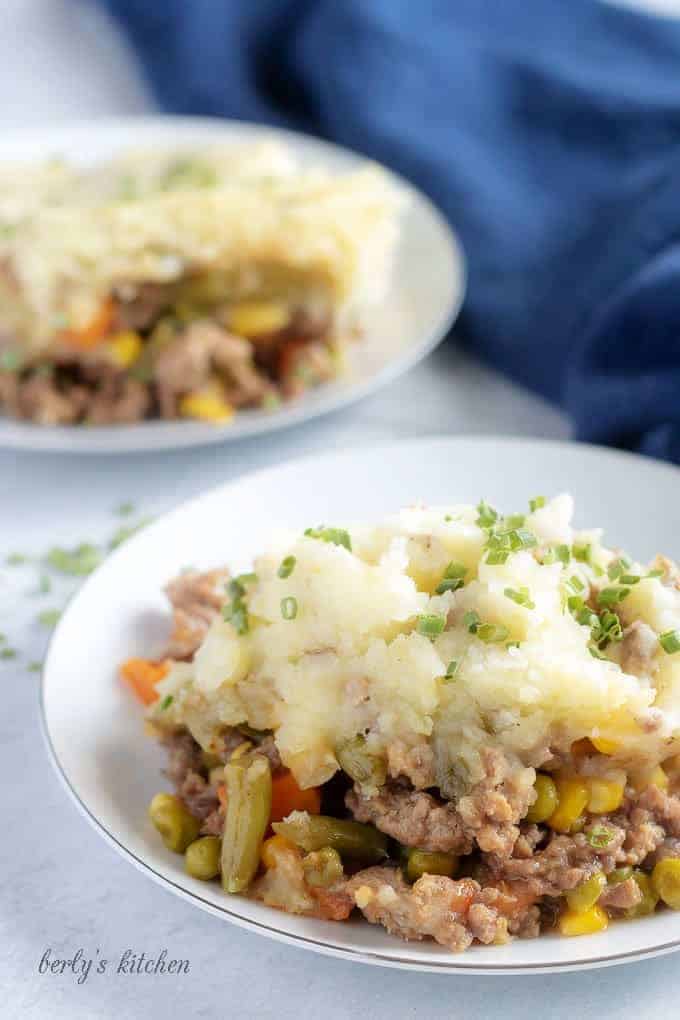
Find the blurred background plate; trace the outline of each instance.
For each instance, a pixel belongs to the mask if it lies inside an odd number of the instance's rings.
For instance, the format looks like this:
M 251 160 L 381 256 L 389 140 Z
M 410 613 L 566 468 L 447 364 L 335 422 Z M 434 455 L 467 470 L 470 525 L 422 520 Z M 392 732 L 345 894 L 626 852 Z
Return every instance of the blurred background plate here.
M 146 815 L 151 796 L 166 785 L 161 776 L 164 754 L 144 733 L 140 706 L 117 679 L 117 665 L 128 656 L 159 654 L 168 634 L 170 615 L 161 587 L 189 563 L 201 569 L 226 563 L 236 572 L 247 570 L 273 530 L 280 528 L 302 529 L 316 520 L 328 520 L 331 506 L 333 524 L 374 520 L 418 500 L 434 505 L 487 499 L 505 511 L 517 510 L 538 492 L 550 496 L 569 490 L 576 499 L 576 526 L 603 526 L 608 542 L 646 560 L 659 551 L 679 559 L 677 508 L 680 492 L 679 468 L 630 454 L 577 444 L 491 437 L 466 439 L 444 438 L 409 441 L 292 462 L 252 474 L 201 495 L 158 520 L 124 545 L 87 580 L 65 612 L 51 642 L 44 668 L 42 697 L 43 723 L 53 764 L 75 802 L 101 836 L 146 874 L 191 903 L 237 925 L 298 946 L 361 962 L 452 974 L 501 974 L 540 973 L 596 967 L 659 955 L 680 948 L 680 911 L 664 911 L 635 921 L 612 924 L 607 932 L 572 939 L 550 934 L 497 946 L 476 946 L 459 955 L 429 941 L 405 943 L 378 927 L 356 920 L 342 924 L 286 914 L 244 897 L 227 897 L 217 883 L 203 883 L 185 874 L 182 857 L 166 851 Z M 113 893 L 124 901 L 127 893 L 122 885 Z M 74 817 L 74 845 L 80 840 Z
M 347 376 L 309 391 L 302 398 L 273 411 L 243 410 L 227 425 L 217 426 L 194 422 L 146 422 L 136 425 L 86 427 L 62 426 L 47 427 L 0 418 L 0 446 L 26 449 L 83 453 L 119 453 L 168 449 L 239 439 L 301 423 L 344 406 L 367 395 L 407 371 L 429 353 L 445 336 L 460 310 L 465 288 L 464 257 L 455 236 L 431 201 L 401 178 L 396 178 L 411 200 L 404 217 L 391 288 L 384 302 L 371 309 L 363 318 L 364 336 L 349 351 Z M 304 135 L 242 123 L 207 119 L 160 116 L 104 119 L 49 129 L 34 129 L 6 134 L 0 141 L 0 160 L 43 159 L 54 155 L 85 163 L 97 162 L 127 148 L 157 146 L 174 147 L 223 141 L 277 137 L 290 146 L 304 164 L 323 164 L 334 170 L 347 171 L 365 160 L 359 154 Z

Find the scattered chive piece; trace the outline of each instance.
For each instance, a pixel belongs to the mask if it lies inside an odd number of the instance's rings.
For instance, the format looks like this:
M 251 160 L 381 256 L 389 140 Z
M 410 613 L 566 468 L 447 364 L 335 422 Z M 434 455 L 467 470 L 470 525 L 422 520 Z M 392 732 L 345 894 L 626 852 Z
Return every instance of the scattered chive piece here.
M 656 570 L 649 571 L 646 576 L 648 578 L 658 578 L 663 577 L 664 571 L 660 569 L 654 569 Z
M 582 545 L 572 545 L 572 555 L 577 561 L 584 562 L 588 564 L 592 564 L 592 548 L 590 544 L 586 544 Z
M 508 587 L 504 589 L 504 595 L 519 605 L 531 610 L 535 608 L 535 604 L 531 599 L 529 591 L 527 587 L 521 587 L 517 590 Z
M 172 703 L 174 699 L 172 695 L 166 695 L 163 699 L 160 705 L 161 710 L 166 710 Z
M 80 576 L 84 576 L 92 572 L 100 563 L 102 559 L 102 553 L 97 547 L 88 543 L 82 543 L 71 550 L 54 546 L 48 553 L 46 557 L 47 564 L 55 570 L 65 574 Z
M 514 641 L 510 642 L 506 642 L 506 649 L 517 648 L 521 647 L 520 646 L 520 641 Z
M 598 593 L 597 600 L 598 604 L 602 606 L 612 606 L 617 604 L 624 600 L 630 592 L 630 588 L 620 585 L 615 585 L 603 589 Z
M 447 591 L 455 591 L 464 585 L 464 579 L 467 569 L 463 564 L 452 562 L 446 567 L 441 581 L 435 590 L 437 594 L 442 594 Z
M 659 642 L 664 651 L 669 654 L 673 654 L 680 651 L 680 630 L 676 629 L 665 632 L 659 636 Z
M 422 635 L 433 639 L 443 632 L 446 624 L 446 619 L 444 615 L 434 614 L 425 614 L 418 617 L 417 622 L 417 631 Z
M 626 574 L 622 574 L 619 578 L 619 583 L 623 585 L 634 585 L 640 582 L 641 578 L 641 575 Z
M 475 633 L 479 639 L 486 643 L 492 643 L 503 642 L 509 637 L 509 631 L 507 627 L 503 625 L 487 623 L 479 624 Z
M 530 499 L 529 504 L 530 510 L 532 513 L 541 508 L 545 506 L 546 500 L 544 496 L 537 496 Z
M 444 679 L 448 681 L 454 678 L 458 670 L 459 666 L 458 660 L 451 660 L 448 665 L 446 671 Z
M 38 661 L 30 661 L 27 666 L 28 671 L 33 672 L 39 672 L 42 668 L 42 662 Z
M 489 550 L 486 556 L 486 563 L 490 565 L 499 565 L 504 564 L 507 560 L 509 555 L 509 551 L 500 549 Z
M 277 574 L 279 578 L 284 579 L 288 578 L 292 573 L 296 565 L 296 557 L 291 555 L 283 559 L 278 569 Z
M 281 600 L 280 606 L 283 619 L 288 621 L 293 620 L 297 617 L 298 609 L 298 603 L 296 598 L 292 596 L 287 596 Z
M 125 517 L 130 516 L 135 510 L 135 505 L 131 501 L 127 501 L 122 503 L 117 507 L 115 512 L 118 516 Z
M 304 535 L 308 537 L 344 547 L 351 553 L 352 547 L 350 535 L 345 529 L 330 527 L 326 527 L 322 525 L 316 528 L 309 528 L 305 530 Z
M 594 825 L 590 831 L 586 833 L 586 839 L 590 846 L 596 849 L 607 847 L 612 840 L 614 835 L 612 830 L 603 825 Z
M 631 566 L 631 562 L 627 557 L 621 556 L 608 565 L 607 572 L 610 580 L 615 580 Z
M 15 659 L 17 656 L 17 651 L 9 647 L 5 647 L 0 650 L 0 659 L 5 660 Z
M 571 587 L 573 591 L 578 592 L 582 592 L 585 588 L 585 584 L 577 575 L 573 575 L 566 583 Z
M 476 611 L 472 610 L 465 613 L 462 621 L 470 633 L 476 633 L 477 630 L 481 622 L 479 615 Z
M 558 560 L 565 565 L 569 563 L 571 556 L 570 550 L 568 545 L 564 544 L 560 544 L 555 547 L 555 554 Z
M 448 514 L 447 513 L 444 517 L 444 521 L 447 522 L 451 522 L 453 519 L 452 515 Z
M 11 554 L 6 557 L 5 562 L 7 566 L 18 566 L 23 564 L 27 562 L 28 558 L 26 555 L 16 552 Z
M 521 528 L 524 526 L 526 520 L 526 516 L 522 514 L 515 514 L 507 516 L 503 519 L 502 524 L 503 530 L 511 530 Z
M 140 530 L 149 524 L 152 519 L 147 517 L 132 525 L 125 525 L 120 527 L 113 535 L 109 542 L 109 549 L 112 550 L 117 548 Z
M 37 595 L 50 593 L 52 587 L 52 583 L 50 577 L 46 574 L 41 574 L 37 588 L 33 594 Z
M 477 506 L 478 517 L 476 523 L 481 529 L 487 529 L 493 527 L 499 516 L 497 511 L 483 500 Z
M 57 623 L 61 616 L 61 611 L 56 609 L 51 609 L 49 610 L 45 610 L 40 613 L 37 618 L 39 623 L 43 626 L 53 628 Z

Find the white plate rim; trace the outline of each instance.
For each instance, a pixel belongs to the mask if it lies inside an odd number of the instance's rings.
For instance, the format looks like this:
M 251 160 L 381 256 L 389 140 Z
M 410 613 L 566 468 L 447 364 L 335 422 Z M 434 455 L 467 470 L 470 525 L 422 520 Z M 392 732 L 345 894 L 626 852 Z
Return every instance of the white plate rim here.
M 459 239 L 441 211 L 426 194 L 395 171 L 383 166 L 389 175 L 408 195 L 413 206 L 423 214 L 440 237 L 443 255 L 449 260 L 452 270 L 448 299 L 430 330 L 367 377 L 344 385 L 341 379 L 313 390 L 314 404 L 310 407 L 304 397 L 270 413 L 256 412 L 250 420 L 241 412 L 236 430 L 232 425 L 214 426 L 193 422 L 171 422 L 153 421 L 117 426 L 41 426 L 0 415 L 0 448 L 76 454 L 132 454 L 204 446 L 247 439 L 311 421 L 350 406 L 404 374 L 432 352 L 450 331 L 460 312 L 467 288 L 467 265 Z M 0 161 L 13 146 L 38 145 L 38 139 L 46 138 L 45 148 L 59 146 L 53 139 L 82 136 L 83 141 L 88 134 L 115 136 L 129 131 L 163 135 L 172 132 L 219 137 L 260 136 L 278 137 L 292 145 L 308 149 L 351 164 L 370 159 L 356 150 L 295 130 L 232 119 L 175 115 L 130 115 L 66 121 L 57 125 L 14 129 L 0 140 Z
M 50 734 L 45 698 L 50 659 L 61 623 L 61 618 L 48 642 L 37 693 L 39 725 L 49 760 L 63 788 L 78 811 L 98 834 L 126 860 L 166 890 L 207 912 L 237 926 L 283 943 L 308 949 L 320 954 L 371 965 L 402 969 L 420 973 L 437 973 L 478 976 L 515 976 L 563 973 L 596 969 L 650 959 L 680 950 L 680 937 L 647 948 L 597 955 L 587 959 L 528 964 L 458 963 L 456 954 L 440 963 L 399 957 L 398 952 L 371 952 L 338 946 L 280 929 L 243 916 L 223 906 L 218 906 L 168 878 L 118 840 L 89 808 L 70 781 L 60 761 Z M 675 465 L 627 451 L 593 444 L 520 436 L 497 437 L 483 434 L 460 437 L 433 435 L 374 444 L 359 451 L 352 449 L 336 454 L 333 461 L 349 460 L 359 452 L 369 455 L 397 447 L 410 447 L 414 450 L 422 446 L 477 443 L 495 447 L 533 444 L 555 452 L 576 447 L 588 454 L 603 454 L 631 464 L 643 462 L 678 479 L 679 469 Z M 227 482 L 203 491 L 162 515 L 145 529 L 146 533 L 155 527 L 183 514 L 207 497 L 214 498 L 248 482 L 276 475 L 288 467 L 310 466 L 327 459 L 324 455 L 312 454 L 242 474 Z M 99 566 L 69 599 L 62 614 L 62 620 L 78 600 L 86 595 L 90 581 L 100 571 Z M 126 542 L 126 551 L 134 543 L 143 542 L 145 533 L 138 533 Z M 122 552 L 118 550 L 107 556 L 107 563 Z

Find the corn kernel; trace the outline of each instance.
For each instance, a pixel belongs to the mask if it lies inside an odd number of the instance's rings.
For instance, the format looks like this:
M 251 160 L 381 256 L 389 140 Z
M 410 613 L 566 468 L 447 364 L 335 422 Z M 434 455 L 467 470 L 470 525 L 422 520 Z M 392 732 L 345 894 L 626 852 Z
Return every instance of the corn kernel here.
M 226 401 L 219 397 L 209 394 L 203 395 L 197 394 L 183 397 L 178 405 L 181 417 L 193 418 L 214 423 L 220 423 L 230 420 L 233 416 L 234 410 Z
M 231 306 L 228 313 L 229 328 L 238 334 L 248 338 L 253 338 L 278 331 L 287 326 L 290 320 L 290 310 L 286 303 L 279 301 L 242 301 Z
M 123 331 L 114 335 L 108 343 L 108 348 L 112 359 L 119 368 L 129 368 L 138 358 L 142 349 L 142 340 L 139 334 L 133 331 Z
M 656 864 L 652 873 L 652 884 L 655 891 L 662 900 L 670 907 L 675 910 L 680 910 L 680 859 L 664 858 Z
M 558 801 L 558 806 L 551 816 L 547 819 L 547 824 L 555 830 L 564 833 L 569 832 L 587 806 L 589 795 L 588 787 L 585 781 L 576 777 L 558 778 L 556 782 Z
M 596 872 L 587 880 L 565 894 L 566 901 L 570 910 L 576 913 L 583 913 L 593 907 L 597 902 L 607 882 L 605 875 L 601 872 Z
M 570 937 L 601 932 L 607 929 L 609 921 L 607 914 L 601 907 L 594 905 L 587 910 L 580 912 L 566 910 L 559 919 L 558 924 L 559 931 L 562 935 Z
M 631 783 L 636 792 L 640 792 L 650 786 L 655 786 L 664 791 L 669 787 L 669 777 L 661 766 L 657 764 L 654 768 L 635 773 L 631 779 Z
M 591 736 L 590 739 L 596 750 L 605 755 L 615 755 L 621 746 L 620 742 L 610 739 L 598 736 Z
M 556 785 L 552 778 L 544 774 L 538 773 L 533 787 L 537 797 L 527 811 L 526 820 L 532 823 L 538 823 L 546 821 L 554 812 L 558 805 L 558 798 Z
M 587 807 L 590 812 L 597 814 L 602 814 L 614 811 L 622 804 L 624 793 L 624 784 L 611 780 L 591 777 L 587 781 L 589 796 Z
M 292 845 L 286 838 L 281 835 L 275 834 L 264 841 L 261 850 L 261 859 L 263 866 L 267 869 L 273 869 L 277 867 L 279 854 L 293 848 Z

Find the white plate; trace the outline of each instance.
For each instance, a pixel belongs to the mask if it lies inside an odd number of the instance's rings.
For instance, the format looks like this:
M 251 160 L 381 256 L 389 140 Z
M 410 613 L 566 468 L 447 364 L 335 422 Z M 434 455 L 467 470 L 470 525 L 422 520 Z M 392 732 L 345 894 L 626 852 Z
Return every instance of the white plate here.
M 160 588 L 187 563 L 203 567 L 225 563 L 244 571 L 272 529 L 282 526 L 304 527 L 319 520 L 338 522 L 373 518 L 420 499 L 433 504 L 487 498 L 510 512 L 525 506 L 530 496 L 569 490 L 576 496 L 578 524 L 604 526 L 609 539 L 645 559 L 658 551 L 680 555 L 677 508 L 680 498 L 680 470 L 632 455 L 573 444 L 487 438 L 483 439 L 432 439 L 400 443 L 337 456 L 302 460 L 251 475 L 203 495 L 162 518 L 119 549 L 89 578 L 67 609 L 53 637 L 46 662 L 43 683 L 44 725 L 53 762 L 75 801 L 102 835 L 142 870 L 189 901 L 240 925 L 302 946 L 356 960 L 423 970 L 486 974 L 553 971 L 605 965 L 668 952 L 680 945 L 680 913 L 665 912 L 633 922 L 613 924 L 607 933 L 571 939 L 551 935 L 498 947 L 477 947 L 457 956 L 432 943 L 403 942 L 362 921 L 340 924 L 291 916 L 243 898 L 225 896 L 217 885 L 194 881 L 183 872 L 182 858 L 165 851 L 145 815 L 151 795 L 162 787 L 160 750 L 143 734 L 140 709 L 116 678 L 116 665 L 127 656 L 160 650 L 167 630 L 168 611 Z
M 133 425 L 82 427 L 72 426 L 44 427 L 0 417 L 0 446 L 28 449 L 88 453 L 118 453 L 170 449 L 238 439 L 297 424 L 342 407 L 365 396 L 399 376 L 425 357 L 445 336 L 459 312 L 465 288 L 464 260 L 459 244 L 440 213 L 426 197 L 401 178 L 395 178 L 408 194 L 409 205 L 404 217 L 391 290 L 383 303 L 368 311 L 363 320 L 364 336 L 349 351 L 347 376 L 308 392 L 299 400 L 274 411 L 243 410 L 227 425 L 217 426 L 196 422 L 169 422 L 151 421 Z M 0 139 L 0 160 L 37 159 L 60 155 L 82 163 L 94 163 L 128 147 L 167 147 L 274 136 L 289 145 L 304 164 L 326 165 L 333 170 L 348 170 L 365 161 L 364 156 L 301 134 L 237 122 L 177 117 L 107 119 L 9 134 Z

